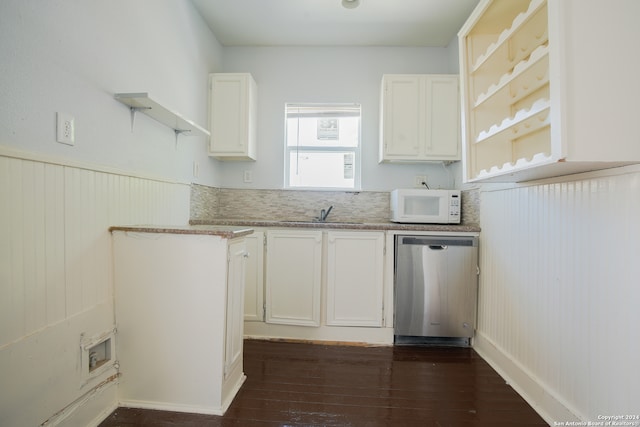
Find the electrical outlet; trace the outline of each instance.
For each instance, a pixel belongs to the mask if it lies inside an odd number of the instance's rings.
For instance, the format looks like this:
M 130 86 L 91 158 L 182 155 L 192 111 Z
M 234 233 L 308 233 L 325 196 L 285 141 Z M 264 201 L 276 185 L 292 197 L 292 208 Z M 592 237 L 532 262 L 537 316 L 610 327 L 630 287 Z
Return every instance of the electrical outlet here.
M 194 160 L 193 165 L 193 176 L 194 178 L 198 178 L 199 176 L 199 162 Z
M 427 182 L 427 176 L 425 175 L 416 175 L 414 179 L 414 187 L 419 188 L 421 188 L 425 186 L 422 184 Z
M 252 171 L 250 170 L 245 170 L 244 172 L 243 179 L 244 183 L 251 183 L 252 181 Z
M 74 117 L 67 113 L 63 113 L 57 112 L 57 142 L 69 145 L 75 145 L 75 121 Z

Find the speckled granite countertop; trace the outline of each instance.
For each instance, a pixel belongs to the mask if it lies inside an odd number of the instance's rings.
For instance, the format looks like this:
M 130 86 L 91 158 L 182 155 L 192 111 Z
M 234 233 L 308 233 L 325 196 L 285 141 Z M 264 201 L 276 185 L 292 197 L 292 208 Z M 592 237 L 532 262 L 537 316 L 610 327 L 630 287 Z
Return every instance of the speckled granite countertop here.
M 390 222 L 382 223 L 350 222 L 322 222 L 287 220 L 251 220 L 222 219 L 213 221 L 207 221 L 193 220 L 189 222 L 194 226 L 198 225 L 223 226 L 267 227 L 304 228 L 327 229 L 375 230 L 414 231 L 460 232 L 480 232 L 480 227 L 476 225 L 429 224 L 403 224 Z
M 248 235 L 253 233 L 253 229 L 244 226 L 217 224 L 213 225 L 209 224 L 193 224 L 195 225 L 181 226 L 142 225 L 120 226 L 113 226 L 109 228 L 109 232 L 117 231 L 149 233 L 184 234 L 207 235 L 213 235 L 228 239 L 231 239 Z

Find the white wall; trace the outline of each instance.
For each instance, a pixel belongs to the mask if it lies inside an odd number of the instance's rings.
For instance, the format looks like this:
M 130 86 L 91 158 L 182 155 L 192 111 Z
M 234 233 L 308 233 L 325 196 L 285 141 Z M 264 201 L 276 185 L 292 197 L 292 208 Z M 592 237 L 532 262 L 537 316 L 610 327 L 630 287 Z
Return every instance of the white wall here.
M 447 48 L 448 52 L 449 68 L 451 73 L 459 73 L 460 62 L 459 59 L 459 42 L 457 34 L 450 42 Z
M 386 73 L 457 73 L 457 69 L 450 70 L 450 48 L 446 48 L 320 47 L 307 48 L 289 47 L 229 47 L 224 49 L 224 72 L 251 72 L 258 85 L 258 158 L 257 162 L 225 163 L 221 165 L 223 187 L 241 188 L 277 189 L 283 187 L 284 137 L 284 105 L 288 102 L 353 102 L 362 104 L 362 190 L 386 191 L 399 187 L 413 187 L 414 175 L 427 175 L 432 187 L 453 185 L 453 178 L 440 164 L 420 165 L 402 165 L 378 164 L 379 110 L 381 77 Z M 244 170 L 253 170 L 253 183 L 245 184 L 242 179 Z
M 95 1 L 69 0 L 40 1 L 34 0 L 2 0 L 0 7 L 0 144 L 123 169 L 130 172 L 143 173 L 181 181 L 216 185 L 219 178 L 214 162 L 206 154 L 206 139 L 202 137 L 181 137 L 176 148 L 174 131 L 138 113 L 132 134 L 129 109 L 112 98 L 118 92 L 148 92 L 168 107 L 207 127 L 207 74 L 221 69 L 222 48 L 188 0 Z M 76 145 L 72 147 L 55 142 L 56 112 L 70 113 L 76 118 Z M 194 159 L 200 163 L 200 177 L 195 179 L 192 172 Z
M 173 131 L 143 115 L 137 115 L 134 133 L 130 130 L 129 109 L 113 99 L 114 92 L 149 92 L 169 107 L 206 126 L 208 73 L 220 70 L 222 49 L 188 0 L 91 1 L 73 0 L 3 0 L 0 4 L 0 207 L 0 390 L 0 426 L 67 425 L 90 425 L 112 410 L 117 403 L 115 382 L 109 380 L 117 372 L 113 366 L 88 379 L 80 341 L 107 333 L 115 327 L 109 225 L 135 223 L 186 224 L 189 217 L 189 181 L 215 186 L 220 181 L 216 162 L 207 158 L 205 138 L 181 137 L 176 147 Z M 76 146 L 55 143 L 55 113 L 61 111 L 76 116 Z M 200 162 L 200 178 L 192 179 L 193 161 Z
M 545 417 L 549 423 L 576 420 L 597 422 L 599 415 L 639 415 L 640 385 L 637 372 L 640 359 L 640 311 L 637 306 L 640 299 L 640 221 L 640 167 L 635 166 L 594 173 L 537 185 L 520 185 L 505 189 L 501 186 L 483 185 L 481 196 L 481 220 L 479 322 L 475 346 Z

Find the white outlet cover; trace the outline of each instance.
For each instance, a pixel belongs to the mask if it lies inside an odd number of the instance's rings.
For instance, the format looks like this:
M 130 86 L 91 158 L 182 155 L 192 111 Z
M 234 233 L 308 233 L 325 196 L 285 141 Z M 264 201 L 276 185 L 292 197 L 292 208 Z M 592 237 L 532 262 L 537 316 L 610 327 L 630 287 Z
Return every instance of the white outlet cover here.
M 73 116 L 67 113 L 57 112 L 57 130 L 56 134 L 57 138 L 57 142 L 69 145 L 75 145 L 75 120 Z

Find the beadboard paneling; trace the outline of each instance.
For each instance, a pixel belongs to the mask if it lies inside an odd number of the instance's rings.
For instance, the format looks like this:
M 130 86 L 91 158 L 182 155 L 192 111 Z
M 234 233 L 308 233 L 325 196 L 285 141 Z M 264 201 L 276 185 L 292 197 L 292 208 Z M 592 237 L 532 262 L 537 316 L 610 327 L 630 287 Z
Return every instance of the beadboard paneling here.
M 71 413 L 93 419 L 100 410 L 96 408 L 96 401 L 110 408 L 117 404 L 115 391 L 93 397 L 91 391 L 116 371 L 111 368 L 88 379 L 83 374 L 84 367 L 79 344 L 83 339 L 98 336 L 114 329 L 113 282 L 110 226 L 128 224 L 166 224 L 187 225 L 189 218 L 189 185 L 166 182 L 79 167 L 66 166 L 40 159 L 0 156 L 0 365 L 6 368 L 0 374 L 0 382 L 12 387 L 0 387 L 0 425 L 38 425 L 57 413 L 54 425 Z
M 189 216 L 189 186 L 22 159 L 0 157 L 0 261 L 0 347 L 47 326 L 71 317 L 111 298 L 111 249 L 108 227 L 117 224 L 187 224 Z
M 493 353 L 538 386 L 539 391 L 510 378 L 546 416 L 547 421 L 565 421 L 551 405 L 545 405 L 544 400 L 549 398 L 580 420 L 597 421 L 597 415 L 618 414 L 637 414 L 640 400 L 640 383 L 629 379 L 637 377 L 640 349 L 640 338 L 637 327 L 640 323 L 640 280 L 640 173 L 630 169 L 631 173 L 491 191 L 491 187 L 484 187 L 481 196 L 481 218 L 482 236 L 480 256 L 481 269 L 479 303 L 478 350 L 485 355 Z
M 62 194 L 64 194 L 62 168 L 38 162 L 24 161 L 0 157 L 0 198 L 2 205 L 0 212 L 0 273 L 2 280 L 0 304 L 0 346 L 47 325 L 64 319 L 65 314 L 64 251 L 64 241 L 62 237 L 64 230 Z

